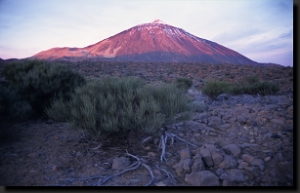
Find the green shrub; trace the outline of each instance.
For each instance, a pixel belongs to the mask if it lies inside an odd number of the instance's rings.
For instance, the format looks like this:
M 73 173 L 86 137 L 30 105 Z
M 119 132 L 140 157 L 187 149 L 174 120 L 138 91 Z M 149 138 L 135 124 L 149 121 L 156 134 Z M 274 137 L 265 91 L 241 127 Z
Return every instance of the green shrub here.
M 80 74 L 72 71 L 68 68 L 64 66 L 58 64 L 48 63 L 44 61 L 32 60 L 27 60 L 25 61 L 19 61 L 8 64 L 4 66 L 2 72 L 4 76 L 8 82 L 10 87 L 11 87 L 16 91 L 18 95 L 22 96 L 22 100 L 26 101 L 30 105 L 32 112 L 41 115 L 46 107 L 50 105 L 53 99 L 59 96 L 62 96 L 64 100 L 70 99 L 71 93 L 74 92 L 75 88 L 84 84 L 85 84 L 85 78 Z
M 158 128 L 177 120 L 173 117 L 177 114 L 188 110 L 188 100 L 184 95 L 183 91 L 170 84 L 166 84 L 161 86 L 155 86 L 147 85 L 143 80 L 133 77 L 124 77 L 122 78 L 106 78 L 100 81 L 92 81 L 81 87 L 77 88 L 71 100 L 67 104 L 60 100 L 55 101 L 51 107 L 46 110 L 47 115 L 59 121 L 68 121 L 79 128 L 84 130 L 89 135 L 97 136 L 104 134 L 116 133 L 125 136 L 131 131 L 138 133 L 143 132 L 151 134 L 157 134 Z
M 259 82 L 259 80 L 257 76 L 248 76 L 248 78 L 247 76 L 243 82 L 246 83 L 250 84 L 254 84 Z
M 229 93 L 234 95 L 245 94 L 255 95 L 257 94 L 266 95 L 270 94 L 275 94 L 279 91 L 279 87 L 276 84 L 264 81 L 265 82 L 260 82 L 258 78 L 255 76 L 249 76 L 251 77 L 246 77 L 244 80 L 240 82 L 235 84 L 231 84 L 226 82 L 214 81 L 208 81 L 204 87 L 203 86 L 202 92 L 207 95 L 213 99 L 216 99 L 220 94 L 225 93 Z
M 213 99 L 216 99 L 220 94 L 225 93 L 230 91 L 230 84 L 226 82 L 220 81 L 208 81 L 204 86 L 202 90 L 203 93 L 207 95 Z
M 1 85 L 0 88 L 0 117 L 3 118 L 9 118 L 7 117 L 14 119 L 24 120 L 30 117 L 32 110 L 30 105 L 27 101 L 23 100 L 16 90 L 10 87 L 5 86 Z
M 193 82 L 191 79 L 185 78 L 177 78 L 175 81 L 175 85 L 179 88 L 186 90 L 187 90 L 192 86 Z

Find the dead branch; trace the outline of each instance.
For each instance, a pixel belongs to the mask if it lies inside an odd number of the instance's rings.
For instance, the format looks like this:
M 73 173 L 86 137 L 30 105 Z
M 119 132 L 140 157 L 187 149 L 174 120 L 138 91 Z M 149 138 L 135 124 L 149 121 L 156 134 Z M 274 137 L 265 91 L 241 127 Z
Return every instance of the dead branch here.
M 99 149 L 102 145 L 102 144 L 101 142 L 98 146 L 93 148 L 88 148 L 91 150 L 95 150 Z
M 187 141 L 186 140 L 179 137 L 175 134 L 167 132 L 167 134 L 171 136 L 172 137 L 174 137 L 181 141 L 190 145 L 194 147 L 198 148 L 200 147 Z
M 135 170 L 141 166 L 141 165 L 147 169 L 151 176 L 151 180 L 145 185 L 147 186 L 151 185 L 154 179 L 155 178 L 153 173 L 151 169 L 147 164 L 143 163 L 142 159 L 139 158 L 131 154 L 130 155 L 126 149 L 126 154 L 131 157 L 132 157 L 137 160 L 137 162 L 133 164 L 126 169 L 122 171 L 107 177 L 102 180 L 101 180 L 94 185 L 98 186 L 103 185 L 105 182 L 112 178 L 127 172 L 130 171 Z
M 160 166 L 156 165 L 156 167 L 157 169 L 162 171 L 166 173 L 168 177 L 168 179 L 174 179 L 174 177 L 171 173 L 164 169 L 158 167 Z

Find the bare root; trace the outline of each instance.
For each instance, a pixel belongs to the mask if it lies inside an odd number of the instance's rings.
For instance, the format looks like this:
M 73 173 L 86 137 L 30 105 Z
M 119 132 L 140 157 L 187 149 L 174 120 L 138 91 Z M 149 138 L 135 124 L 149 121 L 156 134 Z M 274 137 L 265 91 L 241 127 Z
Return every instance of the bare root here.
M 120 172 L 107 177 L 101 180 L 94 185 L 98 186 L 103 185 L 105 182 L 112 178 L 127 172 L 130 171 L 135 170 L 141 166 L 141 165 L 147 169 L 151 176 L 151 180 L 144 186 L 148 186 L 151 185 L 155 178 L 151 168 L 146 164 L 139 158 L 133 155 L 128 153 L 126 149 L 126 154 L 131 157 L 132 157 L 137 160 L 137 162 L 133 164 L 126 169 Z
M 186 140 L 179 137 L 176 134 L 170 133 L 169 132 L 165 130 L 161 136 L 160 137 L 160 142 L 158 148 L 159 150 L 161 147 L 162 151 L 160 158 L 161 162 L 166 161 L 167 163 L 167 160 L 165 156 L 166 152 L 166 147 L 168 138 L 170 138 L 171 142 L 171 144 L 172 146 L 174 142 L 174 138 L 175 138 L 183 142 L 196 148 L 200 147 L 187 141 Z

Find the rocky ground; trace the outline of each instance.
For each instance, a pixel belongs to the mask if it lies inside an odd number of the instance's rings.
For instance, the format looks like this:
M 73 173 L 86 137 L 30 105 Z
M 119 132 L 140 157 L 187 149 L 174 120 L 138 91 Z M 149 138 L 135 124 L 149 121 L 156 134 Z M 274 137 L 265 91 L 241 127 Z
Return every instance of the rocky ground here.
M 76 65 L 72 66 L 87 77 L 97 78 L 105 73 L 117 76 L 130 75 L 139 76 L 151 82 L 156 81 L 170 81 L 177 77 L 192 77 L 194 86 L 185 93 L 193 100 L 195 108 L 189 120 L 172 125 L 167 130 L 176 136 L 172 145 L 169 139 L 166 148 L 166 162 L 161 162 L 160 158 L 159 139 L 154 137 L 130 135 L 128 140 L 124 142 L 117 138 L 85 139 L 82 133 L 74 130 L 66 123 L 60 123 L 49 120 L 40 120 L 12 123 L 1 121 L 0 127 L 5 128 L 0 131 L 0 185 L 5 186 L 93 186 L 99 184 L 101 180 L 108 179 L 101 185 L 108 186 L 140 186 L 151 182 L 150 186 L 294 186 L 295 164 L 293 160 L 294 153 L 293 96 L 293 72 L 291 68 L 255 68 L 247 66 L 215 65 L 182 65 L 174 64 L 167 67 L 144 64 L 144 69 L 140 69 L 134 65 L 109 67 L 103 66 L 88 65 L 83 68 Z M 269 80 L 279 85 L 280 89 L 279 95 L 267 96 L 258 96 L 244 95 L 232 96 L 223 94 L 213 101 L 200 91 L 206 80 L 216 79 L 235 83 L 244 77 L 246 72 L 250 75 L 255 75 L 264 80 Z M 136 168 L 119 175 L 108 177 L 136 166 Z M 138 167 L 136 158 L 140 159 L 141 165 Z
M 143 136 L 130 138 L 130 143 L 122 144 L 117 141 L 108 141 L 104 139 L 96 141 L 83 139 L 81 134 L 73 130 L 65 123 L 58 123 L 50 121 L 40 121 L 21 123 L 10 125 L 5 139 L 2 143 L 0 151 L 1 160 L 0 175 L 0 184 L 6 186 L 29 186 L 33 185 L 40 186 L 60 186 L 95 185 L 99 180 L 122 171 L 137 161 L 126 154 L 126 150 L 131 154 L 140 158 L 151 168 L 155 177 L 151 186 L 251 186 L 293 186 L 293 180 L 293 98 L 288 95 L 254 97 L 249 95 L 231 96 L 221 96 L 214 102 L 198 91 L 192 88 L 187 92 L 188 96 L 203 104 L 204 112 L 193 112 L 190 120 L 172 125 L 168 130 L 179 137 L 195 145 L 191 145 L 176 139 L 172 145 L 168 143 L 166 150 L 167 162 L 160 162 L 161 150 L 158 150 L 158 139 Z M 102 185 L 109 186 L 137 186 L 147 184 L 152 177 L 146 168 L 141 167 L 110 179 Z M 103 146 L 97 148 L 101 141 Z

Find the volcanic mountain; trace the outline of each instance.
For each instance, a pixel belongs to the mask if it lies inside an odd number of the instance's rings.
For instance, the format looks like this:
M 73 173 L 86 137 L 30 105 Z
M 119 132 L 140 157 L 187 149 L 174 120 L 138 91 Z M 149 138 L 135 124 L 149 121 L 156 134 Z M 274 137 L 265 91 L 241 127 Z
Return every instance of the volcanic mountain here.
M 257 64 L 257 63 L 238 53 L 221 45 L 211 41 L 197 37 L 180 28 L 175 27 L 164 23 L 160 20 L 155 20 L 154 22 L 142 24 L 133 27 L 101 41 L 95 44 L 82 48 L 70 48 L 66 47 L 62 48 L 53 48 L 49 50 L 41 52 L 31 57 L 35 59 L 54 60 L 68 60 L 72 61 L 85 60 L 87 59 L 92 60 L 127 61 L 140 62 L 197 62 L 220 63 L 243 64 Z

